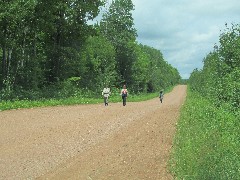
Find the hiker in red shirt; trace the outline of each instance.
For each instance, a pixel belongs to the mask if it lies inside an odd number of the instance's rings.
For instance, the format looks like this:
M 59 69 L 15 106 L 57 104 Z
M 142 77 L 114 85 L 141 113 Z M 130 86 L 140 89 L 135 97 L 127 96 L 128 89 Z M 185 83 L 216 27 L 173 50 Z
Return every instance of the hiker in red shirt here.
M 121 89 L 121 94 L 123 102 L 123 106 L 126 106 L 126 100 L 128 93 L 127 88 L 126 90 L 126 85 L 124 85 L 122 91 Z

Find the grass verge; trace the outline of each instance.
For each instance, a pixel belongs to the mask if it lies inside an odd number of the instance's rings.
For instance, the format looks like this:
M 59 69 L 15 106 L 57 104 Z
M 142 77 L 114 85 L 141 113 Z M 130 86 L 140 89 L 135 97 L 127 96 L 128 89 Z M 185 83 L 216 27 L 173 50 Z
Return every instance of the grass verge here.
M 181 115 L 177 125 L 177 131 L 175 137 L 172 153 L 169 164 L 172 173 L 176 179 L 195 180 L 224 180 L 228 179 L 235 180 L 240 179 L 240 120 L 239 114 L 234 114 L 227 110 L 227 108 L 221 107 L 217 107 L 210 101 L 196 93 L 192 92 L 188 88 L 188 93 L 186 101 L 181 111 Z

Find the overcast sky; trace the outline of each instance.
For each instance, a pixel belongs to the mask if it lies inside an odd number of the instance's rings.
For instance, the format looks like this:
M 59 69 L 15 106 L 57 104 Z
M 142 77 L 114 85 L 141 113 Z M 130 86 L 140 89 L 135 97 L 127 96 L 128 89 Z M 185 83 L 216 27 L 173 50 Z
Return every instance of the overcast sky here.
M 133 11 L 134 25 L 137 30 L 138 35 L 137 42 L 150 46 L 160 50 L 163 54 L 165 60 L 174 67 L 177 68 L 182 78 L 189 78 L 191 72 L 196 68 L 201 69 L 203 65 L 202 59 L 211 51 L 213 51 L 214 43 L 218 44 L 220 32 L 225 30 L 225 23 L 227 23 L 229 27 L 231 27 L 231 23 L 240 24 L 240 0 L 131 0 L 135 6 L 135 10 Z

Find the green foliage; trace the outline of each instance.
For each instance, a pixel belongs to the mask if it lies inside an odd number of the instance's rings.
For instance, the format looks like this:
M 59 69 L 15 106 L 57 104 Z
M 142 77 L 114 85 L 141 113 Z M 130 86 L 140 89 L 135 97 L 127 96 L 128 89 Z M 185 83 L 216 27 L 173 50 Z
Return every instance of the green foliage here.
M 98 15 L 100 7 L 106 3 L 106 0 L 87 1 L 75 0 L 63 1 L 51 0 L 31 0 L 27 1 L 17 0 L 9 1 L 0 1 L 0 58 L 2 61 L 0 69 L 0 100 L 9 100 L 13 101 L 24 100 L 59 99 L 74 97 L 97 97 L 105 84 L 111 88 L 118 87 L 122 87 L 123 83 L 131 90 L 132 94 L 155 92 L 161 89 L 165 89 L 178 83 L 180 79 L 179 72 L 165 61 L 160 51 L 147 46 L 139 45 L 136 41 L 137 34 L 134 24 L 132 14 L 134 6 L 131 0 L 117 0 L 111 1 L 111 5 L 104 15 L 102 20 L 99 25 L 90 25 L 86 22 L 92 19 Z
M 215 180 L 236 179 L 240 179 L 240 164 L 238 159 L 240 158 L 240 143 L 239 139 L 240 135 L 240 124 L 239 120 L 240 116 L 229 111 L 224 107 L 217 107 L 204 97 L 197 93 L 188 90 L 188 94 L 186 102 L 181 112 L 181 116 L 177 126 L 177 132 L 175 138 L 171 160 L 171 169 L 174 175 L 178 179 L 195 179 L 193 180 L 211 179 Z
M 103 18 L 100 23 L 101 32 L 102 32 L 105 37 L 106 37 L 113 43 L 114 47 L 119 47 L 119 48 L 123 47 L 129 43 L 127 42 L 135 41 L 137 35 L 136 30 L 134 27 L 134 24 L 132 14 L 133 9 L 134 11 L 134 6 L 131 0 L 113 0 L 107 12 L 103 14 Z
M 185 85 L 187 85 L 189 81 L 188 79 L 181 79 L 180 82 L 180 84 Z
M 132 84 L 131 86 L 133 91 L 136 92 L 146 92 L 147 90 L 147 83 L 149 80 L 149 70 L 150 62 L 148 54 L 143 51 L 142 50 L 141 46 L 135 45 L 136 44 L 132 45 L 135 46 L 135 51 L 137 59 L 136 60 L 133 64 L 132 68 L 132 72 L 134 72 L 133 76 L 132 77 Z
M 110 86 L 114 84 L 115 84 L 117 73 L 116 74 L 116 69 L 115 52 L 114 48 L 109 41 L 105 38 L 101 36 L 92 36 L 94 37 L 89 37 L 87 41 L 86 42 L 84 50 L 82 50 L 82 61 L 85 62 L 85 69 L 84 73 L 81 74 L 82 78 L 81 83 L 83 87 L 86 87 L 94 91 L 100 91 L 104 85 L 106 85 Z
M 221 60 L 227 64 L 230 68 L 231 69 L 235 68 L 239 68 L 240 64 L 240 25 L 236 24 L 236 25 L 233 24 L 231 28 L 226 28 L 225 32 L 222 33 L 220 37 L 220 41 L 221 45 L 219 49 L 219 54 L 221 58 Z
M 13 94 L 13 84 L 12 79 L 8 76 L 7 75 L 6 79 L 3 80 L 3 87 L 1 91 L 0 92 L 0 100 L 3 99 L 8 100 L 6 99 L 11 99 Z
M 132 11 L 135 9 L 131 0 L 114 0 L 111 4 L 108 11 L 103 15 L 103 19 L 100 23 L 100 29 L 102 34 L 111 42 L 114 47 L 116 51 L 116 62 L 118 77 L 120 82 L 124 82 L 130 85 L 133 81 L 133 72 L 132 70 L 133 64 L 136 60 L 135 48 L 134 44 L 136 40 L 136 36 L 137 36 L 135 28 L 132 26 L 134 25 L 132 15 Z
M 213 52 L 209 53 L 204 60 L 204 65 L 202 70 L 194 70 L 191 75 L 189 81 L 192 89 L 196 90 L 207 97 L 213 100 L 216 105 L 220 106 L 223 104 L 228 104 L 228 107 L 233 111 L 239 110 L 240 104 L 240 98 L 239 93 L 240 81 L 239 83 L 240 75 L 240 40 L 240 29 L 239 25 L 233 25 L 232 28 L 227 28 L 225 32 L 220 35 L 220 46 L 215 48 Z
M 180 79 L 180 76 L 178 71 L 165 61 L 161 52 L 161 51 L 155 49 L 151 47 L 144 45 L 140 45 L 142 51 L 145 56 L 147 56 L 148 62 L 148 71 L 147 84 L 147 88 L 148 92 L 155 92 L 160 90 L 161 89 L 165 89 L 179 83 Z
M 37 1 L 33 0 L 27 1 L 16 0 L 12 1 L 0 1 L 0 41 L 2 66 L 0 70 L 1 75 L 0 84 L 2 88 L 3 82 L 7 77 L 11 77 L 14 83 L 13 86 L 16 91 L 19 87 L 29 91 L 36 90 L 52 83 L 60 83 L 57 81 L 63 81 L 68 78 L 74 76 L 78 76 L 78 69 L 76 69 L 77 65 L 82 64 L 79 61 L 79 50 L 84 42 L 91 33 L 92 35 L 94 31 L 93 27 L 87 24 L 87 20 L 92 19 L 98 15 L 99 10 L 99 6 L 103 5 L 103 1 L 99 0 L 93 1 L 79 1 L 72 0 L 68 1 L 44 0 Z

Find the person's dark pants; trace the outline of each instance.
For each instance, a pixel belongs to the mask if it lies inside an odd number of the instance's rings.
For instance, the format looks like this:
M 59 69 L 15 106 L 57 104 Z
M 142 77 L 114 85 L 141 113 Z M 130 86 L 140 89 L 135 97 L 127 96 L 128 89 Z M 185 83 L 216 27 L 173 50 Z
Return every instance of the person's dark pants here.
M 104 97 L 104 100 L 105 106 L 108 106 L 108 97 Z
M 163 99 L 164 98 L 160 98 L 160 102 L 162 103 Z
M 123 102 L 123 106 L 127 105 L 126 104 L 126 96 L 122 96 Z

